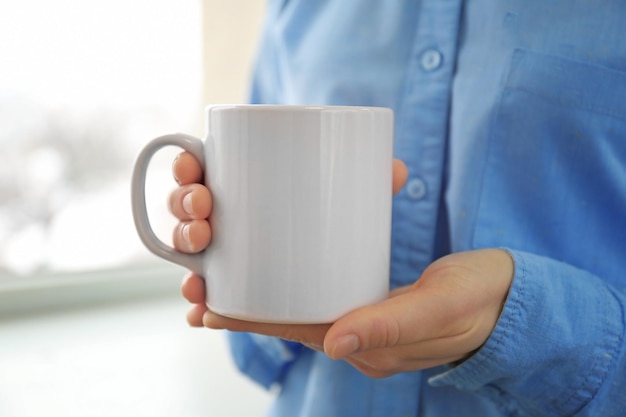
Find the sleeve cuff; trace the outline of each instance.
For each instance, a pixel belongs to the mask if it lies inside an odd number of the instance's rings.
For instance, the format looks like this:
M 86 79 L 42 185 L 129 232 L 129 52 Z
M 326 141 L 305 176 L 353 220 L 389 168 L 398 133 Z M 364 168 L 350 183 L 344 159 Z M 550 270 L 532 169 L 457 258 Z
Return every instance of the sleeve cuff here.
M 621 305 L 605 283 L 595 276 L 567 265 L 531 254 L 509 251 L 515 262 L 515 273 L 511 289 L 500 319 L 488 340 L 471 358 L 459 365 L 429 379 L 431 386 L 453 386 L 460 390 L 474 392 L 488 397 L 506 411 L 535 416 L 552 415 L 573 415 L 595 396 L 617 358 L 624 330 Z
M 275 383 L 280 383 L 286 370 L 296 358 L 303 347 L 296 343 L 284 341 L 277 338 L 262 335 L 247 333 L 241 333 L 227 332 L 233 358 L 236 365 L 240 371 L 267 389 L 271 388 Z

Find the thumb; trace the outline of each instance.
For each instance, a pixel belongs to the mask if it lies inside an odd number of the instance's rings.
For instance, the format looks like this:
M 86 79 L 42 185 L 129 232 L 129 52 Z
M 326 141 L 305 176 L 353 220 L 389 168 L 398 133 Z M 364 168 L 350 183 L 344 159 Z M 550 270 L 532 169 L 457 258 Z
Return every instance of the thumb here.
M 377 304 L 358 309 L 346 315 L 333 324 L 326 334 L 324 341 L 324 351 L 331 359 L 342 359 L 354 353 L 375 349 L 392 347 L 401 344 L 406 344 L 420 340 L 435 330 L 436 323 L 432 319 L 434 315 L 426 313 L 437 308 L 427 297 L 423 297 L 416 291 L 407 291 Z

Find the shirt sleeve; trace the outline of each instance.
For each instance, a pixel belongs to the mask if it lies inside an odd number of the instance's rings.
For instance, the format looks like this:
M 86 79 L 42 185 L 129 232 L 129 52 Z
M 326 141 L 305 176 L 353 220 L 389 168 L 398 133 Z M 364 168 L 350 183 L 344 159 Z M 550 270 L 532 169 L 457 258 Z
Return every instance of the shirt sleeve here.
M 235 364 L 240 371 L 262 386 L 268 389 L 274 385 L 281 383 L 286 371 L 297 358 L 304 347 L 297 343 L 285 341 L 277 338 L 257 334 L 228 332 L 229 343 L 231 351 Z
M 428 382 L 434 386 L 451 386 L 488 397 L 506 411 L 514 415 L 539 417 L 544 416 L 623 416 L 626 409 L 626 356 L 624 341 L 626 293 L 610 286 L 599 277 L 565 264 L 535 255 L 509 250 L 515 261 L 515 274 L 511 289 L 500 319 L 490 337 L 477 353 L 460 365 L 431 378 Z

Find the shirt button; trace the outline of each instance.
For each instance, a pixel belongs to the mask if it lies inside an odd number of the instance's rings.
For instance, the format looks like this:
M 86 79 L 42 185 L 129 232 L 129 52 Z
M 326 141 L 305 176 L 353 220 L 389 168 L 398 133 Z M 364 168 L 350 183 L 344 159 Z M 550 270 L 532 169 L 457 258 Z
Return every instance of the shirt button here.
M 438 51 L 434 49 L 429 49 L 424 51 L 421 56 L 420 61 L 422 68 L 426 71 L 433 71 L 439 68 L 441 65 L 443 58 L 442 54 Z
M 406 186 L 406 191 L 409 198 L 415 200 L 422 200 L 426 195 L 427 191 L 426 184 L 424 180 L 420 178 L 414 178 L 409 181 Z

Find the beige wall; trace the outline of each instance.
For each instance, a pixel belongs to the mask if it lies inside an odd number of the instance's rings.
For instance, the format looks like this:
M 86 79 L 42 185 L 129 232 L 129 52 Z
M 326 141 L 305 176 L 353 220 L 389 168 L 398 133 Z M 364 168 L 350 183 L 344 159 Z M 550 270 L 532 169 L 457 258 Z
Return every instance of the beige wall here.
M 203 97 L 204 105 L 213 104 L 238 103 L 247 101 L 249 85 L 249 78 L 258 40 L 258 36 L 265 7 L 265 0 L 201 0 L 203 17 L 203 58 L 204 74 Z

